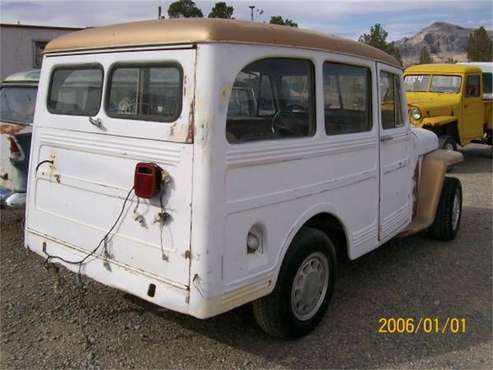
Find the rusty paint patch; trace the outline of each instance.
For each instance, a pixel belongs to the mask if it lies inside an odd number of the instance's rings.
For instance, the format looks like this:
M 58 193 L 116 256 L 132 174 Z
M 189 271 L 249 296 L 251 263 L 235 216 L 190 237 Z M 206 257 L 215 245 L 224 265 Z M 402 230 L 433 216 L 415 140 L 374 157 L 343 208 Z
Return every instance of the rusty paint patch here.
M 0 134 L 12 135 L 16 135 L 17 134 L 25 128 L 25 126 L 20 124 L 0 124 Z
M 187 143 L 193 143 L 194 137 L 194 119 L 195 103 L 195 99 L 192 99 L 192 101 L 190 105 L 189 122 L 187 135 L 186 142 Z
M 223 86 L 223 87 L 220 94 L 220 102 L 221 104 L 228 103 L 227 98 L 230 94 L 232 89 L 232 84 L 230 83 L 225 83 Z

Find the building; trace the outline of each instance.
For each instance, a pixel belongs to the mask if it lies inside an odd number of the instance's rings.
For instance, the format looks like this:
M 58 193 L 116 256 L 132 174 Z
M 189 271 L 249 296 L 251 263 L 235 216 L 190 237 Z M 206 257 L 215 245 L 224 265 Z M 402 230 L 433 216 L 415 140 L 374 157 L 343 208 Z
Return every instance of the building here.
M 17 24 L 10 24 L 0 23 L 0 81 L 14 73 L 33 69 L 34 68 L 40 68 L 42 59 L 42 51 L 47 43 L 52 39 L 63 34 L 79 30 L 82 28 L 44 26 Z

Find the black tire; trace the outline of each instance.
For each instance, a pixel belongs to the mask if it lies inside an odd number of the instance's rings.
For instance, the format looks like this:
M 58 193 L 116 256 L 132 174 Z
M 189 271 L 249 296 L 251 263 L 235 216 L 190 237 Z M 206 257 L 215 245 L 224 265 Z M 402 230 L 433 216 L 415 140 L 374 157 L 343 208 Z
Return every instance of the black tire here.
M 444 135 L 439 137 L 439 146 L 441 149 L 457 151 L 457 143 L 454 137 L 446 135 Z
M 334 246 L 326 234 L 316 228 L 303 227 L 294 238 L 283 261 L 276 285 L 272 293 L 253 302 L 253 310 L 257 323 L 265 332 L 274 337 L 286 339 L 292 339 L 304 336 L 313 330 L 323 318 L 334 290 L 336 271 L 336 254 Z M 328 268 L 328 282 L 326 286 L 324 299 L 322 294 L 318 300 L 322 302 L 318 308 L 314 307 L 313 312 L 317 312 L 311 317 L 303 321 L 296 317 L 291 304 L 293 283 L 298 270 L 309 256 L 325 256 Z
M 443 241 L 449 241 L 455 239 L 460 226 L 462 211 L 462 190 L 460 181 L 456 178 L 450 177 L 445 177 L 441 195 L 437 211 L 434 222 L 429 229 L 429 233 L 432 238 Z M 459 211 L 457 222 L 454 222 L 454 203 L 456 196 L 458 193 Z

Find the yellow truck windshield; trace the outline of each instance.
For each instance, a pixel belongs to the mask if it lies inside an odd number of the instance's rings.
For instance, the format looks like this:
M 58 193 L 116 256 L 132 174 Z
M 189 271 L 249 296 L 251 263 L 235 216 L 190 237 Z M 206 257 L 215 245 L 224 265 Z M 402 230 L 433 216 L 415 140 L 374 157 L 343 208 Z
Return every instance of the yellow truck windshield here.
M 439 75 L 406 75 L 404 81 L 404 87 L 407 92 L 426 92 L 449 93 L 457 93 L 460 91 L 461 81 L 461 77 L 457 76 Z

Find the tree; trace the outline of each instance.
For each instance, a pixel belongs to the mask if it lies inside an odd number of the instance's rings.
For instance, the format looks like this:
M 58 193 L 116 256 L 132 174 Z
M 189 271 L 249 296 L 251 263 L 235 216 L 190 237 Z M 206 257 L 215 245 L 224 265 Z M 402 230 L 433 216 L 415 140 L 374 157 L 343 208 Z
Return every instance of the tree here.
M 458 62 L 452 57 L 448 57 L 445 63 L 450 64 L 455 64 Z
M 168 9 L 168 14 L 170 18 L 178 18 L 185 17 L 183 18 L 196 17 L 203 17 L 203 13 L 196 5 L 192 0 L 178 0 L 171 4 Z
M 429 53 L 427 48 L 425 47 L 423 47 L 420 53 L 419 64 L 428 64 L 433 63 L 433 60 Z
M 468 61 L 475 62 L 493 61 L 493 42 L 484 28 L 485 27 L 481 27 L 473 31 L 470 35 L 467 49 L 467 53 Z
M 394 42 L 387 43 L 386 39 L 387 39 L 388 34 L 383 28 L 380 23 L 373 26 L 372 25 L 368 34 L 364 34 L 359 37 L 358 41 L 374 47 L 384 51 L 393 56 L 402 64 L 402 61 L 399 49 Z
M 232 14 L 233 16 L 234 9 L 232 6 L 228 6 L 225 2 L 216 2 L 214 6 L 208 16 L 208 18 L 215 18 L 232 19 Z
M 283 19 L 282 16 L 272 16 L 269 23 L 272 24 L 280 25 L 284 25 L 297 28 L 298 26 L 299 25 L 292 20 L 285 18 L 287 19 Z
M 403 64 L 399 48 L 394 42 L 389 42 L 391 43 L 387 44 L 386 52 L 396 58 L 401 65 Z

